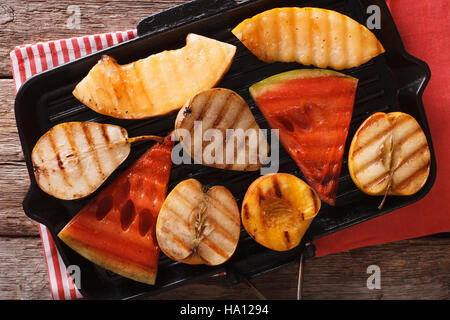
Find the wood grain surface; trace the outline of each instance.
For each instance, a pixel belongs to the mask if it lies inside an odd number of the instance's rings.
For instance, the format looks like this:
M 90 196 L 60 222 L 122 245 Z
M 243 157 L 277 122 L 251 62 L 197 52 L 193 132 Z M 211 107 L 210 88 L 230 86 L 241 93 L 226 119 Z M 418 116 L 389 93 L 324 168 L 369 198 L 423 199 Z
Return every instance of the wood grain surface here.
M 24 215 L 21 203 L 28 187 L 28 173 L 25 165 L 17 132 L 14 115 L 14 101 L 15 93 L 10 66 L 9 51 L 21 44 L 102 32 L 132 29 L 141 18 L 186 1 L 180 0 L 134 1 L 110 1 L 92 0 L 68 1 L 14 0 L 0 3 L 0 191 L 0 299 L 51 299 L 47 273 L 37 224 Z M 450 267 L 450 238 L 444 235 L 404 241 L 365 248 L 305 261 L 304 299 L 449 299 Z M 159 294 L 151 299 L 257 299 L 255 294 L 245 283 L 233 285 L 224 278 L 211 278 Z M 269 299 L 295 299 L 298 265 L 292 265 L 251 280 L 253 284 Z M 381 270 L 381 290 L 369 290 L 366 285 L 368 265 L 378 265 Z M 68 6 L 74 4 L 80 6 L 81 18 L 80 29 L 67 29 Z

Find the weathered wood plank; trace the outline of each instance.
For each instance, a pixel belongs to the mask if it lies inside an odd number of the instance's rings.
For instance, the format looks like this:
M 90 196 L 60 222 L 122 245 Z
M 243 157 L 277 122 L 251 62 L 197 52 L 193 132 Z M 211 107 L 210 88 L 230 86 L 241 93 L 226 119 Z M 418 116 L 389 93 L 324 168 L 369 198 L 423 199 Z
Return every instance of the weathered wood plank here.
M 29 186 L 28 172 L 25 165 L 15 122 L 14 111 L 14 103 L 15 91 L 13 81 L 9 79 L 0 79 L 0 112 L 2 115 L 0 118 L 0 190 L 3 190 L 0 194 L 0 236 L 27 236 L 39 234 L 37 224 L 24 215 L 21 203 Z
M 450 258 L 448 254 L 450 247 L 450 238 L 425 238 L 363 248 L 319 258 L 305 260 L 303 299 L 449 299 L 450 267 Z M 213 278 L 197 283 L 187 285 L 169 292 L 159 294 L 151 299 L 257 299 L 256 295 L 244 284 L 233 286 L 224 279 L 220 278 Z M 296 291 L 298 263 L 256 278 L 251 281 L 267 299 L 296 299 Z M 381 270 L 381 290 L 368 290 L 366 283 L 369 276 L 366 272 L 369 265 L 378 265 Z
M 0 237 L 0 299 L 51 299 L 49 283 L 40 239 L 36 237 L 28 238 L 10 238 Z
M 121 0 L 112 1 L 92 0 L 79 0 L 75 2 L 70 0 L 52 0 L 48 1 L 38 0 L 13 0 L 0 4 L 0 38 L 2 42 L 0 49 L 0 76 L 11 76 L 9 53 L 16 45 L 67 38 L 89 34 L 133 29 L 142 18 L 187 1 L 188 0 L 165 0 L 143 1 Z M 73 24 L 70 20 L 74 15 L 76 7 L 68 7 L 73 5 L 78 6 L 80 14 L 80 20 L 79 28 L 69 28 Z
M 447 253 L 450 248 L 450 238 L 424 238 L 364 248 L 305 261 L 304 290 L 304 299 L 449 299 L 450 267 L 450 258 Z M 48 279 L 40 239 L 36 237 L 26 238 L 3 238 L 0 241 L 0 299 L 50 299 Z M 244 284 L 233 285 L 224 278 L 210 278 L 165 292 L 155 296 L 150 299 L 258 299 L 253 291 Z M 297 263 L 251 280 L 254 284 L 268 299 L 296 299 Z M 377 264 L 381 270 L 381 290 L 367 290 L 366 282 L 369 275 L 366 272 L 368 265 Z
M 0 190 L 3 190 L 0 193 L 0 236 L 35 236 L 39 235 L 39 232 L 37 223 L 27 217 L 23 211 L 22 206 L 22 202 L 28 189 L 29 185 L 28 171 L 24 163 L 3 164 L 0 164 Z
M 13 80 L 9 79 L 0 79 L 0 156 L 0 164 L 22 161 L 24 160 L 18 135 L 14 113 L 14 109 L 15 89 Z

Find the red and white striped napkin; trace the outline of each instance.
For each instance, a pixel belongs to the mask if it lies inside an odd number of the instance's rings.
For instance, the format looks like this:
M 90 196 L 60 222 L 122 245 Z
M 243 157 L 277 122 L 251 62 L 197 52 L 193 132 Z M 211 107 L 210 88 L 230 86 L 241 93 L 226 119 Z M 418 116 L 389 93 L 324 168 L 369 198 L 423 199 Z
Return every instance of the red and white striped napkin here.
M 137 34 L 136 30 L 130 30 L 128 31 L 100 34 L 46 42 L 40 42 L 33 44 L 17 46 L 10 54 L 12 68 L 12 72 L 17 92 L 25 81 L 32 76 L 44 71 L 61 65 L 98 51 L 128 40 L 135 38 Z M 40 231 L 49 278 L 52 298 L 56 300 L 69 300 L 82 298 L 82 296 L 73 283 L 59 254 L 49 231 L 44 225 L 39 225 Z

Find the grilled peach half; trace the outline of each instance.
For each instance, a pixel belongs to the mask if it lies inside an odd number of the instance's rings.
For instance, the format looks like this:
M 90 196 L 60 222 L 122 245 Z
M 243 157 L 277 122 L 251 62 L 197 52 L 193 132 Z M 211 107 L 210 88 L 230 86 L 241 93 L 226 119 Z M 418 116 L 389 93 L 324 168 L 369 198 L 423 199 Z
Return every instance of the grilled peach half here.
M 260 244 L 270 249 L 278 251 L 286 251 L 294 248 L 299 245 L 305 233 L 309 227 L 313 219 L 319 211 L 321 206 L 321 202 L 319 197 L 313 189 L 300 179 L 293 175 L 282 173 L 265 175 L 259 178 L 252 183 L 248 189 L 244 198 L 242 206 L 241 218 L 244 227 L 251 237 Z

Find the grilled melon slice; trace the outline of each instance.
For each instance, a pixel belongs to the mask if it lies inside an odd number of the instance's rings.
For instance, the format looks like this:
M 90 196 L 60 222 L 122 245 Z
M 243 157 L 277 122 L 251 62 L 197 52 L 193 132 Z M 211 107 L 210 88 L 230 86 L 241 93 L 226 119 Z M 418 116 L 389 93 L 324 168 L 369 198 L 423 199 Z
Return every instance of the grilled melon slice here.
M 218 265 L 223 263 L 231 257 L 236 249 L 240 233 L 240 222 L 239 211 L 236 201 L 230 191 L 222 186 L 215 186 L 206 191 L 196 179 L 189 179 L 178 184 L 167 197 L 159 213 L 156 228 L 156 236 L 161 250 L 170 258 L 186 264 L 195 264 Z
M 171 169 L 171 153 L 173 145 L 173 141 L 169 135 L 163 142 L 155 144 L 129 168 L 91 200 L 62 230 L 58 235 L 62 241 L 82 256 L 87 259 L 108 270 L 133 280 L 151 285 L 155 283 L 158 268 L 159 250 L 154 233 L 157 216 L 166 195 Z
M 85 197 L 94 192 L 129 155 L 132 142 L 144 140 L 162 140 L 163 138 L 152 136 L 144 136 L 129 138 L 127 132 L 124 128 L 114 125 L 95 123 L 68 122 L 60 124 L 53 127 L 39 139 L 32 151 L 32 159 L 35 177 L 38 185 L 46 193 L 62 200 L 72 200 Z
M 313 219 L 320 210 L 321 204 L 319 197 L 305 182 L 293 175 L 282 173 L 265 175 L 259 178 L 252 183 L 248 189 L 244 198 L 242 208 L 242 219 L 243 225 L 252 238 L 262 245 L 273 250 L 280 251 L 286 251 L 298 246 L 306 231 L 309 227 Z
M 330 67 L 337 70 L 356 67 L 367 62 L 385 51 L 382 45 L 371 31 L 351 18 L 335 11 L 311 7 L 299 8 L 278 8 L 266 11 L 240 23 L 232 32 L 248 49 L 260 59 L 266 62 L 296 62 L 306 65 L 312 65 L 322 68 Z
M 231 90 L 220 88 L 213 88 L 199 93 L 190 99 L 180 111 L 176 120 L 176 132 L 184 148 L 195 161 L 204 165 L 223 169 L 241 171 L 255 171 L 261 168 L 268 154 L 268 146 L 267 141 L 255 119 L 249 107 L 243 98 Z M 209 131 L 212 136 L 207 136 Z M 199 134 L 195 134 L 197 129 Z M 204 139 L 199 140 L 195 137 Z
M 186 46 L 177 50 L 165 51 L 126 65 L 120 65 L 111 57 L 105 56 L 94 66 L 86 77 L 78 84 L 73 92 L 74 96 L 88 107 L 99 113 L 121 119 L 138 119 L 152 117 L 169 113 L 182 107 L 191 96 L 202 90 L 214 87 L 228 70 L 231 64 L 236 50 L 235 46 L 195 34 L 188 34 L 186 41 Z
M 431 161 L 431 157 L 427 139 L 422 129 L 415 119 L 407 114 L 399 112 L 389 113 L 375 113 L 363 122 L 353 138 L 349 152 L 348 165 L 352 179 L 359 189 L 370 195 L 381 195 L 386 194 L 403 196 L 415 194 L 423 187 L 429 176 Z

